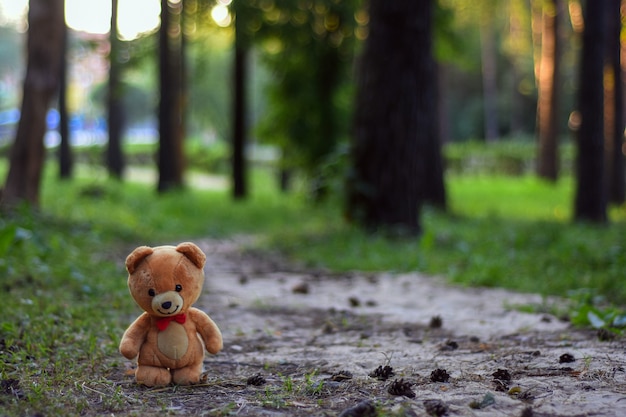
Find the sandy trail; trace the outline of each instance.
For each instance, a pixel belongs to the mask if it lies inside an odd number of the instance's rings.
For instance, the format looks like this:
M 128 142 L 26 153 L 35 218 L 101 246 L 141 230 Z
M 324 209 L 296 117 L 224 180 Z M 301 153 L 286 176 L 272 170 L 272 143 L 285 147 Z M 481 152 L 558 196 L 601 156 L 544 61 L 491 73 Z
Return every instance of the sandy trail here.
M 207 241 L 199 242 L 208 255 L 205 295 L 196 305 L 208 311 L 223 331 L 226 349 L 217 356 L 207 358 L 208 379 L 227 376 L 236 382 L 230 390 L 221 385 L 224 399 L 231 402 L 239 415 L 335 415 L 365 399 L 373 401 L 382 412 L 397 415 L 433 415 L 472 416 L 626 416 L 626 354 L 624 338 L 600 342 L 593 331 L 576 329 L 550 315 L 524 313 L 510 309 L 514 305 L 543 303 L 539 295 L 520 294 L 498 289 L 469 289 L 447 285 L 443 280 L 418 274 L 333 274 L 296 268 L 280 261 L 242 252 L 238 241 Z M 324 382 L 324 390 L 315 396 L 284 394 L 285 403 L 269 404 L 267 386 L 279 389 L 287 376 L 295 381 Z M 415 397 L 392 395 L 387 391 L 395 378 L 407 383 Z M 379 366 L 391 365 L 396 375 L 383 382 L 368 376 Z M 268 381 L 264 387 L 246 386 L 246 378 L 259 373 Z M 433 381 L 433 370 L 446 370 L 448 382 Z M 353 378 L 344 380 L 332 375 L 349 372 Z M 431 408 L 429 400 L 438 400 L 443 408 Z

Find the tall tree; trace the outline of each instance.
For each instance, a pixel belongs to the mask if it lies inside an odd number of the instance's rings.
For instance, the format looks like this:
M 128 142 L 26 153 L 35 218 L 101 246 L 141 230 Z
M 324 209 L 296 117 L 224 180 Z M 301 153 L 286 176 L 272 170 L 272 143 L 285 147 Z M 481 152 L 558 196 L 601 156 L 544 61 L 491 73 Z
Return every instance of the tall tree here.
M 234 68 L 233 85 L 234 83 L 233 116 L 232 165 L 233 195 L 234 199 L 241 199 L 246 197 L 247 191 L 245 150 L 247 141 L 246 116 L 247 116 L 246 81 L 248 45 L 248 34 L 244 31 L 246 10 L 240 7 L 235 16 L 235 35 Z M 236 7 L 240 1 L 237 1 Z
M 106 156 L 107 166 L 110 175 L 115 178 L 119 179 L 123 176 L 124 162 L 122 148 L 123 119 L 124 115 L 122 93 L 122 85 L 120 81 L 121 71 L 121 67 L 120 52 L 121 44 L 118 31 L 118 0 L 111 0 L 111 20 L 109 38 L 110 51 L 109 54 L 109 67 L 108 98 L 108 143 Z
M 27 46 L 27 66 L 23 89 L 21 115 L 10 157 L 10 166 L 2 198 L 2 205 L 10 207 L 24 201 L 38 207 L 41 176 L 45 157 L 44 136 L 46 129 L 46 114 L 52 99 L 58 90 L 63 46 L 64 0 L 30 0 L 28 15 L 29 28 Z
M 368 229 L 385 229 L 392 232 L 415 234 L 420 233 L 420 210 L 427 197 L 428 188 L 434 188 L 445 198 L 437 122 L 436 69 L 432 48 L 432 0 L 372 0 L 370 4 L 370 28 L 358 69 L 357 92 L 354 127 L 351 176 L 348 180 L 347 213 L 349 217 Z
M 235 1 L 238 10 L 245 8 L 248 13 L 249 24 L 243 25 L 245 29 L 261 47 L 261 58 L 276 80 L 267 88 L 268 109 L 257 130 L 259 139 L 277 145 L 282 151 L 280 163 L 284 173 L 299 170 L 308 177 L 313 197 L 319 199 L 323 197 L 328 187 L 325 169 L 328 159 L 336 150 L 339 142 L 349 135 L 348 96 L 351 92 L 346 87 L 352 78 L 353 57 L 359 29 L 357 18 L 361 13 L 361 0 L 335 0 L 305 1 L 279 0 L 268 2 L 263 0 Z M 287 175 L 281 178 L 285 180 L 291 176 Z
M 558 146 L 559 132 L 559 117 L 560 55 L 561 49 L 559 39 L 560 22 L 564 13 L 564 0 L 548 0 L 543 2 L 541 41 L 541 51 L 540 64 L 538 70 L 538 91 L 539 95 L 537 109 L 538 132 L 539 142 L 537 160 L 537 174 L 541 177 L 553 181 L 558 178 L 559 162 Z
M 604 90 L 603 86 L 605 51 L 608 13 L 606 9 L 611 3 L 607 1 L 601 1 L 587 4 L 583 11 L 585 24 L 584 28 L 581 59 L 578 103 L 581 121 L 577 136 L 576 177 L 577 181 L 574 206 L 574 214 L 576 221 L 607 222 L 607 199 L 605 183 L 604 148 Z
M 68 29 L 66 24 L 63 24 L 63 31 L 62 60 L 60 65 L 59 105 L 59 127 L 60 135 L 59 158 L 59 172 L 60 178 L 64 179 L 71 178 L 73 167 L 73 161 L 70 143 L 69 116 L 67 101 L 67 83 L 68 61 L 67 57 L 68 53 Z
M 623 88 L 622 51 L 621 36 L 623 15 L 621 11 L 622 0 L 610 0 L 611 5 L 608 9 L 608 26 L 609 30 L 607 46 L 607 68 L 605 72 L 605 110 L 606 174 L 608 198 L 609 202 L 616 204 L 621 204 L 625 201 L 626 188 L 624 170 L 624 134 L 625 124 Z
M 160 91 L 159 114 L 159 140 L 158 163 L 159 172 L 158 191 L 162 192 L 183 186 L 184 157 L 183 152 L 183 108 L 184 102 L 182 92 L 182 32 L 180 22 L 183 2 L 174 3 L 167 0 L 161 0 L 161 26 L 159 30 L 159 69 Z

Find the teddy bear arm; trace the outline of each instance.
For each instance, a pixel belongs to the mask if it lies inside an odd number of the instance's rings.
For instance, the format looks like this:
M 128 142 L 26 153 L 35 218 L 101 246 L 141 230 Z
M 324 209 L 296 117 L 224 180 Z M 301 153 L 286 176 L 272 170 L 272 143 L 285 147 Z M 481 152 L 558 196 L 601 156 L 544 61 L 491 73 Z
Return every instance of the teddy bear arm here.
M 191 308 L 189 313 L 196 325 L 197 330 L 205 344 L 206 349 L 209 353 L 214 354 L 218 353 L 223 348 L 223 342 L 221 332 L 213 320 L 204 312 L 195 308 Z
M 132 359 L 136 357 L 146 337 L 150 324 L 150 316 L 146 313 L 144 313 L 135 320 L 127 329 L 124 333 L 121 340 L 119 349 L 121 354 L 128 359 Z

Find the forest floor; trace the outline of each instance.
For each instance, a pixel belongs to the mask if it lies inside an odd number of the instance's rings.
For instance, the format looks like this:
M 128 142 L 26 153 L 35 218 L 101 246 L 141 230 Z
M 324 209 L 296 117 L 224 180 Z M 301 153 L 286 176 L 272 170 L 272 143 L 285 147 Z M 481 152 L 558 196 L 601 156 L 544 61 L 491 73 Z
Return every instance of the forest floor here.
M 567 322 L 546 313 L 525 313 L 514 307 L 560 302 L 529 294 L 520 294 L 498 289 L 461 288 L 446 284 L 443 279 L 412 273 L 334 273 L 297 267 L 283 259 L 242 250 L 242 244 L 236 240 L 197 242 L 208 255 L 204 295 L 195 305 L 209 313 L 224 333 L 224 350 L 215 356 L 208 355 L 205 362 L 206 374 L 202 384 L 189 387 L 148 388 L 137 386 L 132 379 L 132 362 L 116 378 L 123 394 L 142 416 L 168 411 L 171 415 L 248 416 L 425 416 L 607 416 L 626 415 L 626 339 L 620 336 L 601 341 L 596 331 L 574 328 Z

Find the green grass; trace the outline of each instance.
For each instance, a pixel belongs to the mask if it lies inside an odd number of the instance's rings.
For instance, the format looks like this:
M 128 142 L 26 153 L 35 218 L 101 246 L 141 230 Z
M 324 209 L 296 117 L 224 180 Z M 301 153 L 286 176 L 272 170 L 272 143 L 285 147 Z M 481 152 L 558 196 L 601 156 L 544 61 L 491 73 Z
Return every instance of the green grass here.
M 269 177 L 256 176 L 253 185 L 259 191 L 247 202 L 233 202 L 226 191 L 180 191 L 158 197 L 152 185 L 132 183 L 124 184 L 109 180 L 96 170 L 72 182 L 57 181 L 52 168 L 48 168 L 43 186 L 41 213 L 25 209 L 0 218 L 0 287 L 3 295 L 2 316 L 0 320 L 0 407 L 3 415 L 78 415 L 95 406 L 99 413 L 116 413 L 128 407 L 128 402 L 108 379 L 111 373 L 119 374 L 123 361 L 116 349 L 125 328 L 139 313 L 128 293 L 123 262 L 130 250 L 141 244 L 155 245 L 203 237 L 224 237 L 236 234 L 263 234 L 296 222 L 309 209 L 296 198 L 285 198 L 267 191 Z
M 465 285 L 503 287 L 521 291 L 564 296 L 583 289 L 620 305 L 626 305 L 626 288 L 622 284 L 622 275 L 626 267 L 626 226 L 623 209 L 612 209 L 613 222 L 606 227 L 571 222 L 572 180 L 565 179 L 556 184 L 549 184 L 530 177 L 486 177 L 447 178 L 451 214 L 427 210 L 422 217 L 424 232 L 420 238 L 391 240 L 379 235 L 367 233 L 340 221 L 338 213 L 331 217 L 322 225 L 285 230 L 277 233 L 272 242 L 288 254 L 313 266 L 342 270 L 366 270 L 417 271 L 447 276 L 451 281 Z
M 307 265 L 337 270 L 412 271 L 444 275 L 452 281 L 465 285 L 504 287 L 524 291 L 584 298 L 585 306 L 600 297 L 616 306 L 626 306 L 626 287 L 622 284 L 626 265 L 626 223 L 623 209 L 613 209 L 608 227 L 571 223 L 572 180 L 565 179 L 553 185 L 526 177 L 453 177 L 447 178 L 451 214 L 426 210 L 423 214 L 424 235 L 414 239 L 390 239 L 365 232 L 344 222 L 340 205 L 332 203 L 316 206 L 301 195 L 284 196 L 275 191 L 272 175 L 257 170 L 253 175 L 251 199 L 234 203 L 227 190 L 184 190 L 157 196 L 153 184 L 122 183 L 110 180 L 99 170 L 90 170 L 71 182 L 57 181 L 52 167 L 48 168 L 43 186 L 41 213 L 25 210 L 0 218 L 0 283 L 4 297 L 0 329 L 0 406 L 7 415 L 64 414 L 73 409 L 77 415 L 93 406 L 100 413 L 119 413 L 129 402 L 107 378 L 123 364 L 116 349 L 123 330 L 138 312 L 127 292 L 123 259 L 135 245 L 179 242 L 184 239 L 219 238 L 242 234 L 258 236 L 261 249 L 276 250 Z

